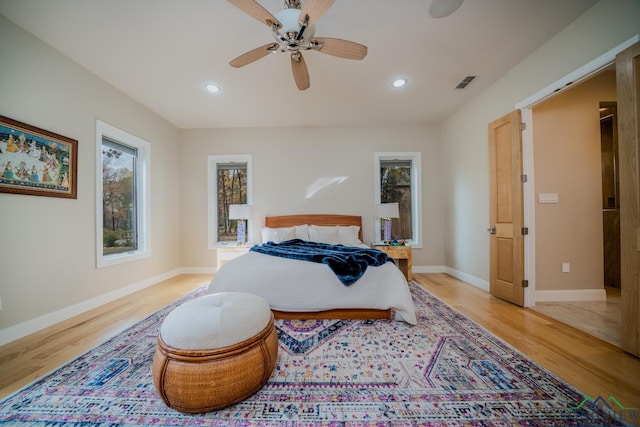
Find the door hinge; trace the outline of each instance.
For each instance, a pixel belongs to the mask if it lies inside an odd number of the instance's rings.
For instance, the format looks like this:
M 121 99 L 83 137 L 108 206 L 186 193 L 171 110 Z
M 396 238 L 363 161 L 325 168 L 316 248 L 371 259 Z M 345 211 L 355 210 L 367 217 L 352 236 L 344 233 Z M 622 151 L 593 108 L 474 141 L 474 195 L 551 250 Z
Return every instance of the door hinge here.
M 526 124 L 525 122 L 521 122 L 520 125 L 521 131 L 527 130 L 526 129 Z
M 524 175 L 521 175 L 520 179 L 522 183 L 526 183 L 528 180 L 528 178 L 526 174 L 522 174 Z
M 522 227 L 521 230 L 522 235 L 528 235 L 528 227 Z
M 523 288 L 527 288 L 529 285 L 529 284 L 528 280 L 524 279 L 526 280 L 522 280 L 521 285 Z

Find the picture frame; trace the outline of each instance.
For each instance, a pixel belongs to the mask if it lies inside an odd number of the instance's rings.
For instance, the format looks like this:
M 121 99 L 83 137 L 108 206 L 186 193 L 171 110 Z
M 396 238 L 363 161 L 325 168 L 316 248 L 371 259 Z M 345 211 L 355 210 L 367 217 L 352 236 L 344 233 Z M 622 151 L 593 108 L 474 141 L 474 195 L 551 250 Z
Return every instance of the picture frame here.
M 77 175 L 78 141 L 52 132 L 5 117 L 0 115 L 0 193 L 5 193 L 77 199 Z

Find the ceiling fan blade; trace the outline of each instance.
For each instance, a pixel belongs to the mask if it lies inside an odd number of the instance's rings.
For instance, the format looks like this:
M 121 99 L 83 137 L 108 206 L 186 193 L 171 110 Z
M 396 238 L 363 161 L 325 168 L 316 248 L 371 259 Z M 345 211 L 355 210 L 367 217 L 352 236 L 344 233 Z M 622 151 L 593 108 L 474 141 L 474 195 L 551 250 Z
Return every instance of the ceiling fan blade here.
M 299 51 L 291 53 L 291 62 L 294 79 L 299 90 L 307 90 L 310 86 L 310 80 L 307 65 L 302 55 Z
M 463 0 L 433 0 L 429 8 L 429 15 L 433 18 L 442 18 L 447 16 L 451 14 L 457 10 L 462 4 Z
M 262 58 L 267 55 L 276 51 L 278 46 L 276 43 L 271 43 L 264 45 L 245 53 L 229 62 L 231 66 L 237 68 L 241 67 L 256 61 Z
M 363 60 L 366 56 L 368 51 L 368 47 L 351 41 L 341 39 L 324 37 L 318 37 L 311 40 L 315 42 L 322 44 L 322 47 L 318 48 L 317 51 L 330 55 L 342 58 L 356 60 Z
M 303 5 L 301 10 L 299 19 L 304 20 L 306 15 L 310 16 L 309 17 L 308 26 L 312 26 L 320 17 L 324 15 L 333 4 L 336 0 L 306 0 Z
M 254 0 L 229 0 L 230 3 L 242 10 L 249 15 L 264 24 L 271 28 L 273 23 L 280 27 L 283 25 L 268 11 Z

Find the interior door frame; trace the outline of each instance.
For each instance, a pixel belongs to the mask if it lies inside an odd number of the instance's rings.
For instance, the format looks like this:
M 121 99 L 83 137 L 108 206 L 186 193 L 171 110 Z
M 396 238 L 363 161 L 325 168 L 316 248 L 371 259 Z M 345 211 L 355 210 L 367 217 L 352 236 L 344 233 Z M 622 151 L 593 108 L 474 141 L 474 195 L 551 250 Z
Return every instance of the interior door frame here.
M 529 228 L 529 234 L 525 240 L 524 273 L 529 282 L 529 286 L 525 290 L 524 307 L 534 306 L 536 302 L 535 253 L 536 246 L 535 207 L 536 207 L 533 146 L 533 117 L 532 110 L 534 106 L 564 91 L 575 84 L 587 79 L 615 63 L 616 55 L 640 41 L 640 35 L 636 35 L 606 52 L 515 105 L 515 109 L 520 109 L 524 126 L 522 137 L 523 174 L 527 175 L 527 182 L 524 186 L 523 193 L 524 224 Z

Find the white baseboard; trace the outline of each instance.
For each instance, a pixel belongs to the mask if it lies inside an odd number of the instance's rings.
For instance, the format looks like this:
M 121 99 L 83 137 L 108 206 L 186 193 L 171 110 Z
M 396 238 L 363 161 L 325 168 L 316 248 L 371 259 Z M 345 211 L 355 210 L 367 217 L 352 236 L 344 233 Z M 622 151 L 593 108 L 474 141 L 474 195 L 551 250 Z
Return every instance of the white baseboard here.
M 412 272 L 417 273 L 445 273 L 479 288 L 488 292 L 489 290 L 489 282 L 471 275 L 446 266 L 415 266 L 412 268 Z
M 483 290 L 489 292 L 490 287 L 489 282 L 485 280 L 449 267 L 445 267 L 445 273 L 446 273 L 456 278 L 466 282 Z
M 181 274 L 215 274 L 216 272 L 216 267 L 185 267 L 181 268 Z
M 603 289 L 580 289 L 578 290 L 563 290 L 535 291 L 535 302 L 541 302 L 581 301 L 606 301 L 606 291 Z M 446 266 L 418 266 L 411 270 L 416 273 L 445 273 L 479 288 L 487 292 L 491 291 L 489 282 L 474 276 Z
M 443 266 L 413 266 L 412 268 L 412 272 L 415 273 L 445 273 L 445 267 Z
M 215 274 L 215 267 L 183 267 L 162 274 L 127 286 L 117 290 L 88 300 L 10 327 L 0 330 L 0 346 L 46 328 L 60 322 L 148 287 L 181 274 Z M 457 270 L 444 266 L 413 266 L 412 271 L 416 273 L 445 273 L 471 284 L 486 291 L 490 289 L 487 281 Z M 536 301 L 558 301 L 562 299 L 544 299 L 546 294 L 551 294 L 571 292 L 572 294 L 579 291 L 537 291 L 536 296 Z M 582 300 L 606 299 L 606 295 L 602 289 L 603 297 L 590 294 L 589 299 L 584 296 Z M 593 292 L 598 290 L 582 290 Z M 576 300 L 575 294 L 572 300 Z M 559 295 L 554 297 L 559 298 Z
M 579 289 L 577 290 L 537 290 L 535 293 L 535 299 L 536 303 L 541 302 L 579 301 L 606 301 L 606 291 L 603 289 Z
M 18 324 L 4 329 L 0 330 L 0 346 L 46 328 L 60 322 L 128 295 L 158 283 L 176 276 L 182 273 L 182 269 L 176 269 L 157 276 L 126 286 L 117 290 L 47 314 Z

